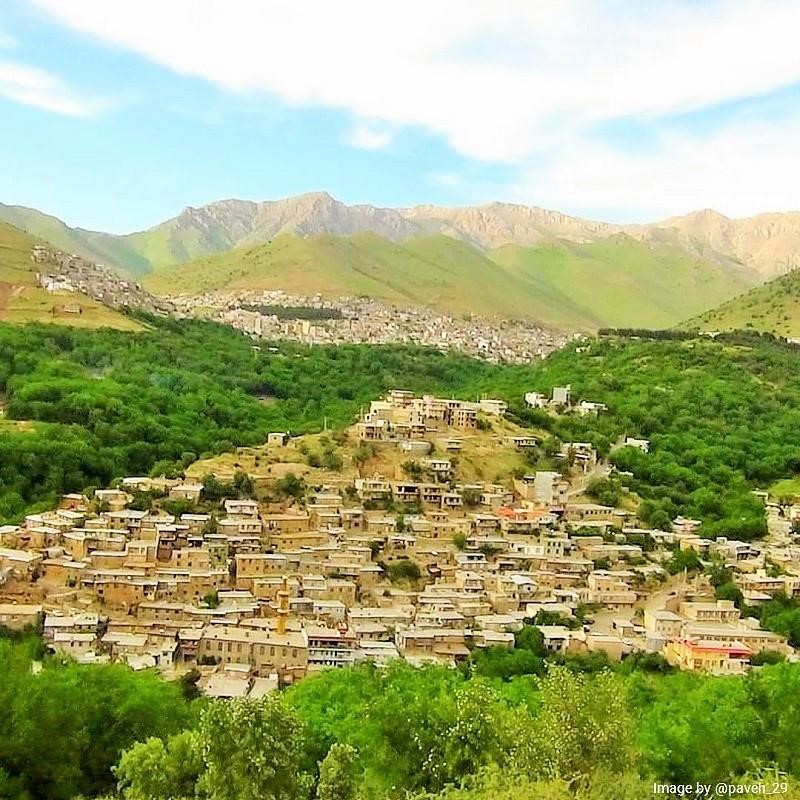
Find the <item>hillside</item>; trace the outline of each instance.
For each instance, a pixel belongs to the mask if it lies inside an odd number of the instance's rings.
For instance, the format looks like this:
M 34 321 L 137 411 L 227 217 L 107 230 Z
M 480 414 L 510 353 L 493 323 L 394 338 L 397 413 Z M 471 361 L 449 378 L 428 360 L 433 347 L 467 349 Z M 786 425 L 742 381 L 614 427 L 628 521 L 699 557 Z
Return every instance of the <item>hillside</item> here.
M 59 219 L 34 209 L 18 206 L 0 204 L 0 221 L 10 224 L 36 238 L 47 242 L 64 252 L 77 254 L 92 261 L 114 267 L 135 275 L 149 270 L 150 264 L 138 252 L 141 239 L 149 239 L 149 236 L 121 236 L 69 227 Z
M 240 448 L 234 453 L 226 453 L 196 461 L 185 470 L 187 479 L 201 481 L 209 473 L 224 481 L 233 479 L 237 471 L 244 470 L 259 487 L 291 473 L 302 478 L 311 486 L 334 484 L 364 476 L 378 475 L 397 480 L 409 479 L 404 465 L 415 459 L 396 447 L 364 448 L 352 426 L 332 440 L 329 434 L 308 434 L 292 438 L 287 446 L 265 444 L 257 447 Z M 492 419 L 490 429 L 461 432 L 461 450 L 454 464 L 453 479 L 456 483 L 474 483 L 485 479 L 509 486 L 512 473 L 529 469 L 530 463 L 523 452 L 508 441 L 511 436 L 530 435 L 533 430 L 504 419 Z M 308 456 L 323 453 L 327 447 L 342 460 L 332 468 L 321 464 L 312 465 L 315 459 Z M 443 425 L 440 430 L 430 435 L 432 442 L 449 433 Z M 533 433 L 540 436 L 547 434 L 536 428 Z
M 31 259 L 31 250 L 39 242 L 34 237 L 6 223 L 0 223 L 0 321 L 15 323 L 42 322 L 54 322 L 75 327 L 111 327 L 123 330 L 140 330 L 143 326 L 128 317 L 88 297 L 67 292 L 50 293 L 36 286 L 36 269 Z M 81 313 L 69 311 L 78 307 Z
M 698 328 L 702 330 L 721 330 L 752 329 L 790 338 L 800 337 L 800 270 L 795 269 L 730 300 L 711 310 L 683 322 L 681 328 Z
M 181 471 L 201 457 L 263 446 L 269 431 L 320 432 L 325 420 L 331 432 L 348 427 L 363 407 L 393 387 L 462 398 L 499 397 L 511 404 L 510 422 L 545 430 L 563 441 L 592 442 L 605 457 L 623 434 L 643 436 L 652 442 L 648 455 L 626 447 L 611 456 L 619 468 L 630 473 L 629 488 L 646 503 L 640 513 L 654 525 L 666 524 L 679 513 L 703 520 L 711 532 L 749 538 L 763 528 L 763 506 L 750 492 L 796 476 L 798 460 L 792 433 L 797 428 L 800 377 L 798 349 L 740 334 L 713 340 L 706 338 L 684 340 L 604 337 L 561 349 L 543 361 L 525 365 L 496 365 L 418 347 L 380 346 L 307 347 L 282 342 L 278 351 L 253 351 L 249 338 L 224 326 L 198 321 L 154 320 L 149 330 L 137 335 L 116 331 L 67 331 L 55 326 L 0 326 L 0 365 L 7 387 L 6 418 L 35 423 L 34 430 L 4 431 L 0 446 L 5 482 L 0 488 L 0 521 L 10 520 L 55 493 L 108 484 L 115 476 Z M 527 391 L 546 392 L 570 382 L 574 397 L 605 403 L 609 410 L 598 417 L 571 414 L 554 419 L 525 407 L 521 399 Z M 465 450 L 461 467 L 466 478 L 518 467 L 518 455 L 495 446 L 490 457 L 487 450 Z M 372 465 L 388 474 L 397 468 L 397 462 Z M 781 401 L 764 403 L 764 385 Z
M 486 253 L 462 241 L 439 234 L 393 242 L 370 233 L 344 237 L 326 235 L 303 238 L 285 233 L 266 245 L 236 250 L 156 271 L 145 283 L 154 293 L 196 293 L 220 289 L 290 289 L 294 292 L 332 296 L 367 295 L 392 303 L 425 305 L 452 314 L 470 313 L 535 320 L 558 327 L 590 330 L 605 326 L 668 326 L 734 295 L 750 286 L 746 274 L 687 256 L 670 245 L 648 245 L 623 235 L 587 244 L 553 241 L 533 247 L 508 246 Z
M 625 235 L 617 235 L 607 239 L 582 245 L 561 241 L 530 248 L 507 246 L 492 253 L 492 259 L 526 285 L 537 315 L 555 325 L 568 327 L 581 319 L 581 326 L 590 328 L 627 326 L 668 327 L 684 314 L 687 307 L 702 309 L 715 302 L 715 298 L 734 296 L 750 285 L 748 276 L 740 270 L 729 270 L 707 261 L 690 257 L 674 246 L 638 242 Z
M 345 235 L 370 232 L 392 239 L 404 238 L 423 232 L 421 228 L 405 220 L 398 211 L 367 206 L 347 206 L 325 193 L 311 193 L 276 201 L 254 202 L 234 199 L 221 201 L 198 208 L 188 207 L 177 216 L 144 231 L 118 235 L 69 227 L 59 219 L 30 208 L 0 204 L 0 218 L 60 248 L 138 276 L 149 272 L 156 266 L 180 263 L 240 246 L 264 243 L 283 233 L 295 233 L 300 236 L 324 234 Z

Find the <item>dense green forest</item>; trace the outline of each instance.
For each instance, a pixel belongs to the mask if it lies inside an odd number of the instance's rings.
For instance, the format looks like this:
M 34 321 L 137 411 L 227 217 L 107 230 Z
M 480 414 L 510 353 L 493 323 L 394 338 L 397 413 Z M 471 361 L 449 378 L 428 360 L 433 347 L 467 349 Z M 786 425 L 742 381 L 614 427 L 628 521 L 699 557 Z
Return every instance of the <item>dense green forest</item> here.
M 324 417 L 332 427 L 352 423 L 360 407 L 393 386 L 470 397 L 486 394 L 506 397 L 517 420 L 551 431 L 563 441 L 591 441 L 606 455 L 625 433 L 651 439 L 649 455 L 627 447 L 610 454 L 620 469 L 634 476 L 621 479 L 642 499 L 643 520 L 662 527 L 679 512 L 705 520 L 708 534 L 725 533 L 747 538 L 763 533 L 763 509 L 751 491 L 800 472 L 800 449 L 794 436 L 800 425 L 800 353 L 786 344 L 754 335 L 731 335 L 715 340 L 682 337 L 658 339 L 611 336 L 570 346 L 530 366 L 497 365 L 423 348 L 354 346 L 308 348 L 283 342 L 274 347 L 259 346 L 228 328 L 208 323 L 152 320 L 146 333 L 71 330 L 52 326 L 0 327 L 0 388 L 5 398 L 5 418 L 0 425 L 0 520 L 14 520 L 27 510 L 52 503 L 59 493 L 107 484 L 117 476 L 179 469 L 200 456 L 263 442 L 268 430 L 312 431 L 320 428 Z M 557 419 L 522 405 L 523 392 L 571 383 L 574 396 L 607 403 L 609 411 L 596 418 L 567 414 Z
M 200 456 L 263 442 L 268 430 L 310 431 L 352 423 L 363 405 L 393 386 L 470 398 L 483 394 L 506 397 L 516 418 L 569 441 L 591 441 L 606 455 L 625 433 L 651 439 L 649 455 L 626 447 L 610 453 L 619 468 L 633 475 L 622 479 L 642 500 L 642 517 L 654 526 L 665 526 L 678 512 L 705 520 L 707 533 L 753 537 L 763 532 L 763 509 L 751 491 L 800 472 L 800 450 L 795 435 L 800 426 L 800 355 L 795 347 L 757 335 L 733 334 L 718 338 L 610 336 L 573 345 L 529 366 L 496 365 L 429 349 L 395 346 L 305 347 L 284 342 L 259 347 L 243 335 L 210 322 L 151 320 L 145 333 L 64 329 L 54 326 L 0 326 L 0 385 L 6 413 L 0 423 L 0 521 L 12 521 L 28 510 L 52 504 L 59 493 L 108 484 L 114 477 L 179 469 Z M 570 414 L 557 418 L 522 406 L 523 393 L 570 382 L 575 397 L 608 403 L 609 411 L 596 418 Z
M 307 349 L 283 343 L 278 353 L 254 347 L 250 340 L 228 328 L 210 323 L 151 320 L 152 330 L 133 337 L 109 330 L 85 331 L 46 326 L 0 326 L 0 392 L 5 393 L 5 420 L 0 421 L 0 520 L 12 520 L 30 508 L 52 504 L 59 493 L 108 484 L 116 476 L 145 474 L 178 468 L 202 456 L 265 442 L 267 431 L 288 429 L 296 433 L 322 428 L 323 417 L 334 427 L 352 423 L 359 407 L 388 388 L 402 384 L 420 390 L 458 391 L 475 375 L 487 370 L 481 363 L 417 348 L 377 348 L 351 347 Z M 11 424 L 12 420 L 35 422 L 34 426 Z
M 800 666 L 786 664 L 764 667 L 746 678 L 712 678 L 689 673 L 662 673 L 654 661 L 612 671 L 590 660 L 552 666 L 540 676 L 524 674 L 505 680 L 483 677 L 473 669 L 413 668 L 400 662 L 383 670 L 367 665 L 322 673 L 261 701 L 216 702 L 196 697 L 191 679 L 173 683 L 117 665 L 80 666 L 43 654 L 40 641 L 34 636 L 0 642 L 0 797 L 18 800 L 121 796 L 126 800 L 205 799 L 210 800 L 353 800 L 436 797 L 442 800 L 537 797 L 594 800 L 639 800 L 651 796 L 653 781 L 682 783 L 773 779 L 766 769 L 789 774 L 781 782 L 800 776 L 800 740 L 795 734 L 795 710 L 800 702 Z M 43 659 L 41 671 L 31 671 L 32 658 Z

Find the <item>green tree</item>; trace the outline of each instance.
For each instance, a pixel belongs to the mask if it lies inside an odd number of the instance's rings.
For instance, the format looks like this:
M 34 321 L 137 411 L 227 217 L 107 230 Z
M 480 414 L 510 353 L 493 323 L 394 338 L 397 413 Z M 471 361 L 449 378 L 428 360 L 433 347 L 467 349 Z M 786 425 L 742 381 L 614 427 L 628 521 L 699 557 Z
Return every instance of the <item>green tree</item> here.
M 331 747 L 326 756 L 319 764 L 319 779 L 316 792 L 317 800 L 354 800 L 357 791 L 356 772 L 356 759 L 357 753 L 354 747 L 341 743 L 335 743 Z
M 535 723 L 527 754 L 528 765 L 534 773 L 549 777 L 571 778 L 589 775 L 597 769 L 606 769 L 613 772 L 624 772 L 632 763 L 633 755 L 631 746 L 633 727 L 622 680 L 607 670 L 591 677 L 560 666 L 551 666 L 544 678 L 540 679 L 541 709 Z
M 209 704 L 202 714 L 199 732 L 205 768 L 199 782 L 200 788 L 210 800 L 296 800 L 304 789 L 304 776 L 299 771 L 302 749 L 302 725 L 297 717 L 278 695 L 271 695 L 260 701 L 240 700 L 231 703 L 215 702 Z
M 276 488 L 279 494 L 285 497 L 290 497 L 299 500 L 305 496 L 306 486 L 302 478 L 298 478 L 294 473 L 289 473 L 276 482 Z
M 190 800 L 196 796 L 196 784 L 204 768 L 201 745 L 197 732 L 185 731 L 170 738 L 166 741 L 153 737 L 134 745 L 123 753 L 115 770 L 119 790 L 126 800 Z

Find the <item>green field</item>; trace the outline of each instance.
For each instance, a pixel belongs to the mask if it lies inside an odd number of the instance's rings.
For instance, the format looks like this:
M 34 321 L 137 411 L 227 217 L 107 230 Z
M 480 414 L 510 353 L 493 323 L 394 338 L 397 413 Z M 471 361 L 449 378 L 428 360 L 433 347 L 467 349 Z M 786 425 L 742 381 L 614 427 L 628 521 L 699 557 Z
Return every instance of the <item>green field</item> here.
M 0 282 L 7 284 L 32 286 L 35 282 L 35 272 L 31 257 L 31 248 L 37 243 L 35 239 L 22 231 L 8 224 L 0 223 Z
M 800 337 L 800 271 L 793 270 L 728 301 L 713 309 L 690 319 L 682 324 L 682 328 L 698 328 L 702 330 L 721 330 L 750 329 L 772 333 L 784 337 Z
M 591 330 L 601 327 L 667 327 L 746 289 L 749 285 L 742 275 L 688 256 L 672 246 L 650 246 L 624 236 L 582 246 L 560 241 L 535 247 L 508 246 L 486 254 L 460 241 L 441 235 L 414 238 L 398 244 L 372 234 L 339 237 L 326 235 L 303 239 L 287 233 L 264 245 L 230 251 L 180 265 L 158 269 L 145 282 L 155 293 L 197 293 L 218 289 L 283 289 L 291 292 L 332 296 L 365 295 L 391 303 L 425 305 L 453 315 L 474 314 L 540 321 L 557 327 Z
M 17 287 L 8 298 L 5 307 L 0 310 L 0 320 L 13 324 L 48 323 L 83 328 L 97 328 L 106 327 L 127 331 L 141 331 L 144 326 L 139 322 L 89 297 L 67 292 L 51 293 L 35 287 Z M 79 314 L 67 310 L 76 306 L 81 308 Z
M 769 487 L 770 494 L 773 498 L 790 497 L 800 497 L 800 477 L 794 477 L 785 479 L 778 481 Z
M 648 245 L 623 235 L 584 245 L 560 241 L 551 244 L 528 248 L 511 245 L 495 251 L 492 258 L 526 285 L 541 318 L 556 325 L 567 325 L 576 320 L 581 328 L 616 327 L 669 327 L 685 316 L 689 308 L 701 310 L 745 290 L 749 284 L 742 275 L 702 260 L 692 258 L 678 248 L 668 245 Z
M 14 323 L 42 322 L 88 328 L 110 327 L 122 330 L 142 330 L 142 324 L 88 297 L 69 293 L 52 294 L 36 287 L 36 266 L 31 259 L 31 250 L 38 240 L 12 225 L 0 222 L 0 321 Z M 64 308 L 80 304 L 81 314 L 69 314 Z

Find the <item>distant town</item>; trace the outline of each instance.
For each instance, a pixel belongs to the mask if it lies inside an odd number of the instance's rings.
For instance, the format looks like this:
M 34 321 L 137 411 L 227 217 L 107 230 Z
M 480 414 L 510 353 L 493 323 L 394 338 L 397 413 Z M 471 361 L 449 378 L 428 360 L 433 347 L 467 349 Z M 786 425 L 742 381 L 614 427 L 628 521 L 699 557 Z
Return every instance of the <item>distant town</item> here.
M 176 313 L 189 316 L 201 313 L 260 339 L 286 339 L 314 345 L 356 343 L 383 344 L 416 344 L 457 351 L 492 362 L 525 363 L 541 358 L 564 345 L 571 337 L 567 334 L 524 322 L 467 316 L 456 318 L 422 307 L 397 307 L 366 298 L 345 297 L 332 299 L 317 295 L 309 296 L 292 294 L 282 291 L 222 291 L 196 295 L 171 296 L 165 300 Z M 295 309 L 296 316 L 280 313 L 281 309 Z
M 515 634 L 526 624 L 537 626 L 548 652 L 559 654 L 603 653 L 612 663 L 637 653 L 661 654 L 674 667 L 726 675 L 746 673 L 758 655 L 767 652 L 796 659 L 785 637 L 760 628 L 756 619 L 743 618 L 732 600 L 716 599 L 707 575 L 669 567 L 686 556 L 725 565 L 750 608 L 779 595 L 800 596 L 800 551 L 790 535 L 800 508 L 764 503 L 770 535 L 759 543 L 699 537 L 699 521 L 677 517 L 668 531 L 642 527 L 632 504 L 602 505 L 588 498 L 592 483 L 615 473 L 587 442 L 565 442 L 550 456 L 557 468 L 525 470 L 529 454 L 541 446 L 541 434 L 508 420 L 506 402 L 489 398 L 463 401 L 396 390 L 373 402 L 349 430 L 302 437 L 276 430 L 263 445 L 195 464 L 179 477 L 124 477 L 114 487 L 64 496 L 58 507 L 0 529 L 0 625 L 13 629 L 40 625 L 48 648 L 88 663 L 118 659 L 135 669 L 156 668 L 171 676 L 195 669 L 201 690 L 214 698 L 256 697 L 315 672 L 369 660 L 382 666 L 394 659 L 454 666 L 480 648 L 514 648 Z M 524 403 L 547 414 L 604 414 L 607 407 L 588 398 L 573 399 L 569 385 L 525 394 Z M 629 436 L 614 445 L 649 452 L 648 440 Z
M 203 316 L 230 326 L 257 339 L 297 341 L 311 345 L 329 345 L 351 343 L 388 344 L 415 344 L 456 351 L 495 363 L 524 363 L 543 358 L 569 341 L 570 335 L 522 321 L 492 319 L 469 315 L 459 319 L 422 307 L 398 307 L 367 298 L 309 296 L 277 291 L 220 291 L 198 295 L 184 294 L 163 298 L 153 295 L 136 282 L 121 276 L 108 267 L 47 246 L 35 246 L 30 256 L 37 268 L 37 285 L 58 297 L 73 294 L 60 310 L 72 314 L 81 314 L 80 294 L 90 297 L 114 309 L 140 310 L 153 314 L 183 317 Z

